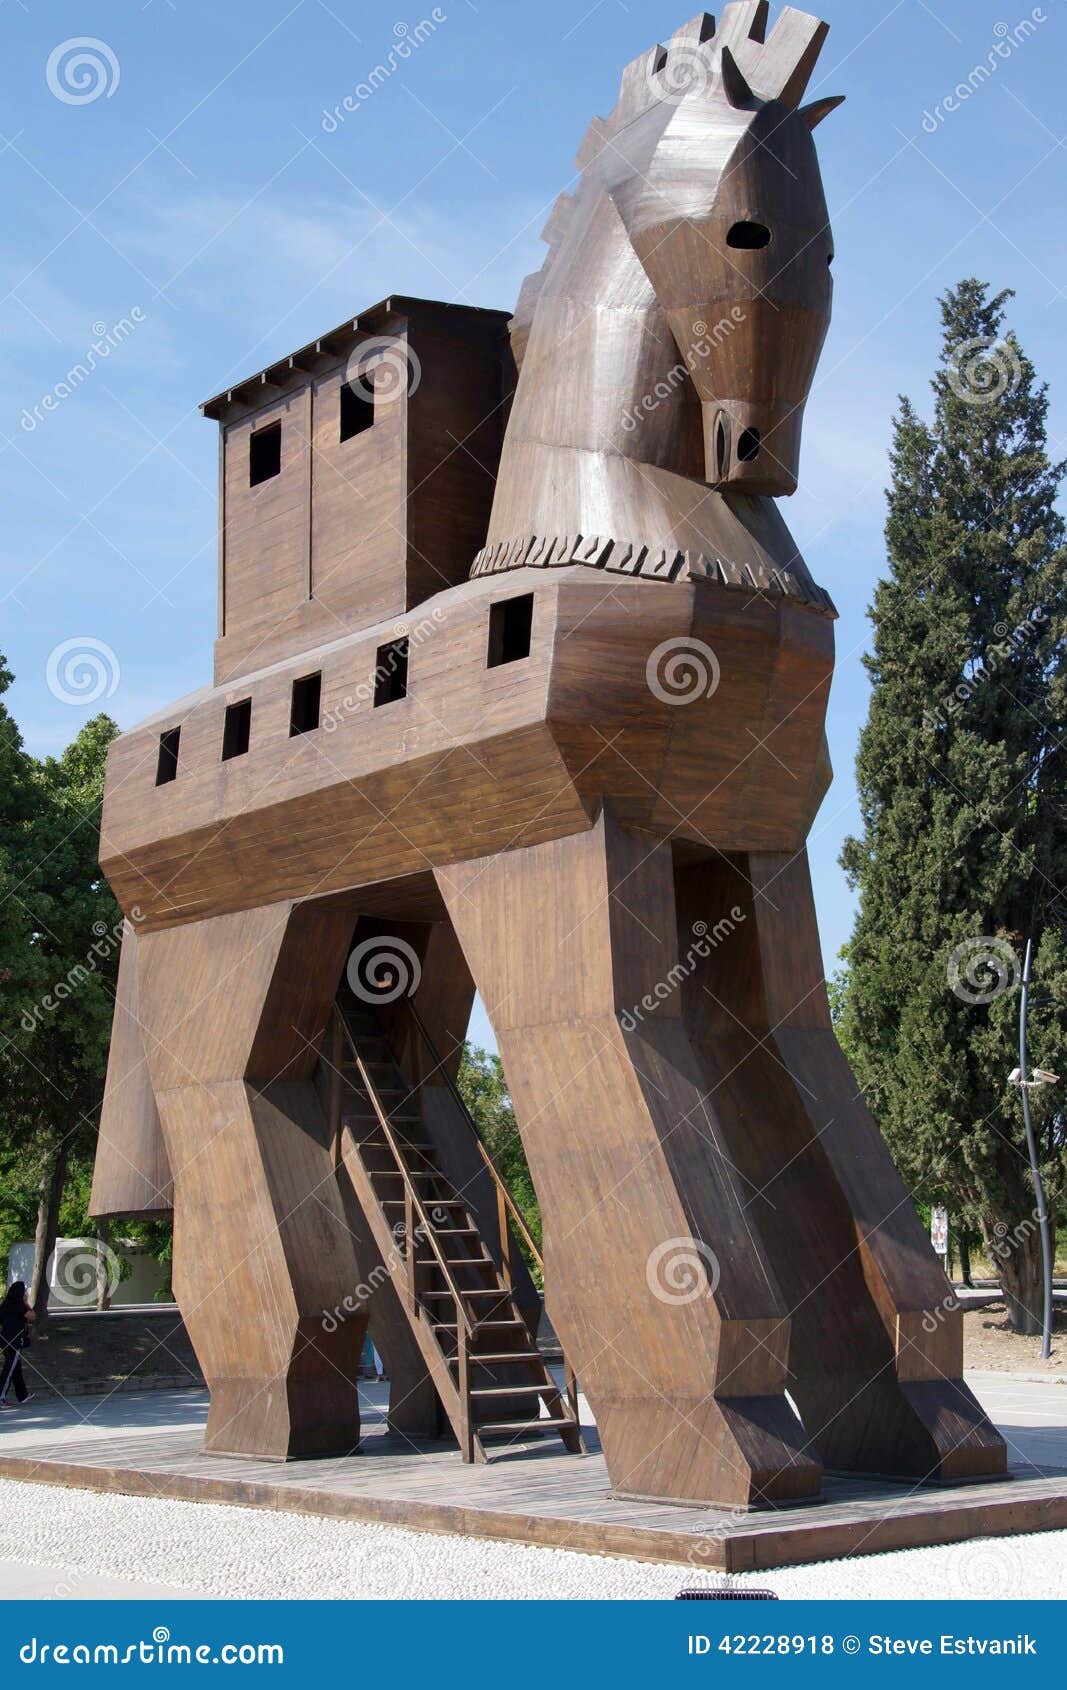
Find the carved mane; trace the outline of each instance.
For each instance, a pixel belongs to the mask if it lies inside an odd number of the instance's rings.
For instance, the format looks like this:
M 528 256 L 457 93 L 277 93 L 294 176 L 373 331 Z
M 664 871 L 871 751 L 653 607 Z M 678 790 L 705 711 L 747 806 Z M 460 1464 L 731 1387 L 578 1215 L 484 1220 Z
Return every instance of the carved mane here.
M 799 107 L 828 31 L 827 23 L 789 6 L 779 13 L 769 38 L 765 39 L 769 0 L 734 0 L 723 9 L 717 28 L 714 16 L 703 11 L 672 34 L 666 47 L 657 44 L 624 67 L 616 106 L 607 118 L 593 117 L 575 159 L 581 175 L 577 192 L 561 192 L 541 233 L 549 249 L 541 268 L 524 279 L 510 328 L 512 348 L 517 365 L 521 364 L 538 299 L 563 243 L 578 192 L 609 141 L 653 106 L 677 91 L 682 79 L 699 74 L 723 78 L 725 97 L 734 105 L 745 93 L 755 102 L 777 101 L 793 109 Z M 839 102 L 838 98 L 816 101 L 804 111 L 812 128 Z

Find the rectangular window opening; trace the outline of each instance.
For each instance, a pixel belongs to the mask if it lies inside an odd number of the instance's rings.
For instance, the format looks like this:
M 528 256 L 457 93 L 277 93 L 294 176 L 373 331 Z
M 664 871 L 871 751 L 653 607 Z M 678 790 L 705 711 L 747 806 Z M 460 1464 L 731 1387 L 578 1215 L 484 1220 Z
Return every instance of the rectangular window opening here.
M 254 431 L 249 438 L 249 485 L 253 487 L 279 474 L 281 467 L 281 422 Z
M 526 658 L 530 655 L 534 594 L 529 593 L 495 603 L 490 609 L 489 638 L 487 660 L 487 667 L 496 667 Z
M 247 699 L 227 707 L 225 715 L 222 756 L 222 760 L 228 760 L 245 754 L 249 751 L 251 716 L 251 699 Z
M 160 733 L 156 777 L 156 786 L 167 784 L 176 779 L 178 763 L 180 736 L 181 731 L 180 726 Z
M 374 705 L 378 707 L 407 697 L 409 642 L 406 637 L 379 647 L 376 656 Z
M 292 689 L 290 736 L 315 731 L 320 726 L 321 682 L 321 671 L 294 681 Z
M 374 393 L 368 393 L 346 381 L 340 387 L 340 425 L 339 438 L 342 443 L 373 426 L 375 418 Z

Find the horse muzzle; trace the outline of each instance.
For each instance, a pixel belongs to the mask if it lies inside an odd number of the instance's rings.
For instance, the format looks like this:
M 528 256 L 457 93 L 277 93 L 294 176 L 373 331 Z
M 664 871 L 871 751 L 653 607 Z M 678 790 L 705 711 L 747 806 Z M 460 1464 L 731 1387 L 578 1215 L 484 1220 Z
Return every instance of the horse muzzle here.
M 803 402 L 755 403 L 750 401 L 713 398 L 702 400 L 705 470 L 705 478 L 713 487 L 769 496 L 791 495 L 797 485 Z

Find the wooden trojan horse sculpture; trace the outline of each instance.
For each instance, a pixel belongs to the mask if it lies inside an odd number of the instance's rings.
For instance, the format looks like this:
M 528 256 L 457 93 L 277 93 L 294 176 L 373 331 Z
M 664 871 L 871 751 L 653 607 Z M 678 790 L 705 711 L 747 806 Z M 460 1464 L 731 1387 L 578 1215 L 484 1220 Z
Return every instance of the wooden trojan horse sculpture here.
M 532 1299 L 484 1162 L 473 1156 L 450 1084 L 476 981 L 493 1023 L 544 1219 L 547 1308 L 595 1415 L 613 1487 L 620 1494 L 759 1506 L 816 1493 L 822 1466 L 943 1481 L 1003 1472 L 1005 1447 L 961 1379 L 961 1316 L 831 1030 L 804 841 L 830 777 L 822 726 L 833 665 L 833 607 L 806 571 L 773 500 L 796 486 L 801 415 L 830 314 L 832 245 L 811 131 L 837 101 L 800 105 L 826 26 L 788 7 L 767 34 L 767 5 L 746 0 L 694 21 L 625 70 L 616 110 L 588 130 L 576 194 L 561 198 L 546 230 L 550 253 L 510 323 L 514 371 L 501 315 L 394 298 L 209 403 L 222 433 L 221 618 L 214 685 L 120 739 L 111 750 L 101 860 L 129 919 L 95 1186 L 98 1213 L 175 1211 L 175 1291 L 212 1392 L 207 1448 L 283 1457 L 353 1447 L 358 1431 L 354 1370 L 369 1316 L 391 1371 L 393 1426 L 426 1432 L 442 1407 L 470 1457 L 501 1427 L 528 1434 L 531 1396 L 573 1449 L 576 1428 L 530 1344 Z M 406 1241 L 390 1262 L 391 1214 Z

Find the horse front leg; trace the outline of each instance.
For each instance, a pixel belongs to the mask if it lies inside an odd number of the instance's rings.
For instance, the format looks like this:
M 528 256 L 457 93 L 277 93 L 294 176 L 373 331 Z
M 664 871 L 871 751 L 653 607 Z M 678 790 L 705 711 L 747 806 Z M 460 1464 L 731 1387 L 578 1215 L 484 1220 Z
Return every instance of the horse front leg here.
M 755 1507 L 818 1492 L 821 1469 L 785 1396 L 790 1323 L 772 1268 L 744 1207 L 744 1191 L 705 1088 L 675 992 L 657 992 L 679 964 L 671 848 L 622 830 L 605 811 L 590 831 L 437 872 L 442 893 L 493 1024 L 543 1215 L 547 1309 L 594 1412 L 616 1494 Z M 638 1019 L 633 1010 L 647 1000 L 656 1011 Z
M 1004 1472 L 1005 1445 L 962 1379 L 962 1314 L 921 1227 L 912 1201 L 855 1083 L 831 1023 L 805 851 L 790 856 L 759 853 L 710 859 L 678 871 L 679 948 L 689 960 L 681 988 L 682 1011 L 731 1156 L 747 1181 L 746 1209 L 764 1244 L 791 1313 L 790 1391 L 826 1467 L 945 1480 Z

